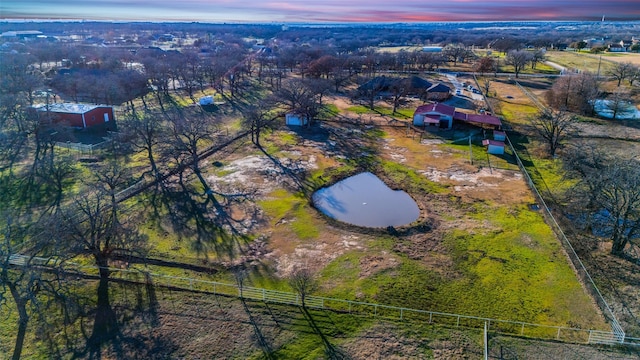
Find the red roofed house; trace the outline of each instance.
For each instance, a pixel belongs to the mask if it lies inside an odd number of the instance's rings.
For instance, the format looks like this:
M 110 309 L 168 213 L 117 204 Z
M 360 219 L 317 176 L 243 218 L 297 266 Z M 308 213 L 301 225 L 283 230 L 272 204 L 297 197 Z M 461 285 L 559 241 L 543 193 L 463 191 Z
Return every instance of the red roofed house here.
M 487 139 L 483 140 L 483 146 L 487 146 L 487 152 L 490 154 L 495 154 L 499 155 L 504 154 L 505 143 L 501 141 L 499 141 Z
M 39 112 L 41 121 L 47 121 L 49 118 L 52 123 L 63 124 L 76 128 L 82 129 L 95 128 L 102 128 L 108 130 L 116 130 L 115 118 L 114 117 L 113 108 L 109 106 L 84 104 L 64 103 L 56 103 L 45 106 L 38 107 L 37 110 Z
M 455 108 L 451 106 L 440 103 L 430 103 L 432 104 L 421 105 L 415 110 L 413 118 L 413 125 L 418 126 L 438 126 L 444 128 L 451 128 L 453 124 L 453 120 L 455 112 Z

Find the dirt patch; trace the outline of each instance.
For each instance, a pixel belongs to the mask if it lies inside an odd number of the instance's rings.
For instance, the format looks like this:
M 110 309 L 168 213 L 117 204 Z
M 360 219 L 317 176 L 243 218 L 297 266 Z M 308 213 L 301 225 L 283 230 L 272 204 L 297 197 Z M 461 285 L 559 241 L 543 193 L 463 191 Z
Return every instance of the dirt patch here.
M 313 154 L 302 159 L 301 153 L 291 152 L 289 157 L 285 157 L 279 158 L 275 161 L 266 156 L 253 155 L 234 160 L 218 169 L 218 175 L 214 174 L 207 177 L 207 181 L 219 190 L 223 184 L 247 191 L 253 191 L 262 196 L 266 195 L 277 188 L 281 188 L 284 183 L 293 186 L 292 180 L 289 174 L 317 168 L 316 162 L 316 158 Z M 298 156 L 297 160 L 291 159 Z
M 355 339 L 346 343 L 343 347 L 347 352 L 354 354 L 351 358 L 355 360 L 360 359 L 364 360 L 373 359 L 405 359 L 409 358 L 416 359 L 425 359 L 429 358 L 426 353 L 428 346 L 426 340 L 409 341 L 395 333 L 398 329 L 392 324 L 386 324 L 386 326 L 376 326 L 363 332 Z
M 379 272 L 386 270 L 395 268 L 399 263 L 396 259 L 387 252 L 385 250 L 379 254 L 366 256 L 360 259 L 360 278 L 366 278 Z

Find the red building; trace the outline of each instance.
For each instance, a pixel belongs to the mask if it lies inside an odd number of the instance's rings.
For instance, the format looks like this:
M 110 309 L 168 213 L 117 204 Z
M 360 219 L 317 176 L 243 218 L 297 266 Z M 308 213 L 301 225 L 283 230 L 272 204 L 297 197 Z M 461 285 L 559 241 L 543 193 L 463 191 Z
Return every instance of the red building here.
M 67 125 L 78 129 L 99 128 L 115 131 L 116 127 L 113 109 L 111 106 L 83 104 L 65 103 L 57 103 L 46 106 L 42 106 L 37 109 L 40 115 L 41 121 L 50 121 L 53 123 Z

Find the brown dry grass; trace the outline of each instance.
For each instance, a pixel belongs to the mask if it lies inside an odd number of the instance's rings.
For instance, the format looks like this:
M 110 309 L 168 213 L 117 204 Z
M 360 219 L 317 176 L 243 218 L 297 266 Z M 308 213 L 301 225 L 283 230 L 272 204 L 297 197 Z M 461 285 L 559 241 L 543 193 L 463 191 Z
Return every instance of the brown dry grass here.
M 631 63 L 637 66 L 640 66 L 640 53 L 608 53 L 603 55 L 603 61 L 609 61 L 619 63 Z M 592 55 L 594 57 L 598 55 Z

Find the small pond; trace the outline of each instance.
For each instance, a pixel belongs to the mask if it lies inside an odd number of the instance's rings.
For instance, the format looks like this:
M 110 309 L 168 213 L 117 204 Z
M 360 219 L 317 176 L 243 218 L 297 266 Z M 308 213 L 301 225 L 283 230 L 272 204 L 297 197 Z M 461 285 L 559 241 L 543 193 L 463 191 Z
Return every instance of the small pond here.
M 405 191 L 395 191 L 390 188 L 373 173 L 364 172 L 345 179 L 329 187 L 320 189 L 313 194 L 313 202 L 317 209 L 330 217 L 343 222 L 364 227 L 377 227 L 400 226 L 408 224 L 418 219 L 420 211 L 415 201 Z
M 626 102 L 617 106 L 618 107 L 616 115 L 616 119 L 627 120 L 636 120 L 640 119 L 640 110 L 630 102 Z M 595 110 L 598 115 L 607 118 L 613 118 L 614 112 L 612 107 L 616 105 L 609 100 L 595 100 Z

